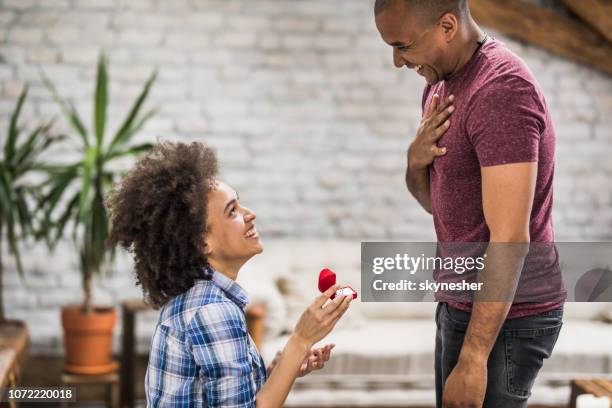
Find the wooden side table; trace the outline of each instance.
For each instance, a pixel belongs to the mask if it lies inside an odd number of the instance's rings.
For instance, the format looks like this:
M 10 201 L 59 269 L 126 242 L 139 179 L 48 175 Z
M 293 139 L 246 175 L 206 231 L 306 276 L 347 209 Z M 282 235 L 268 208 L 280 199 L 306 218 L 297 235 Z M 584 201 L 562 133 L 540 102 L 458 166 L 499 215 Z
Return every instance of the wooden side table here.
M 592 394 L 597 397 L 608 397 L 612 402 L 612 379 L 575 379 L 571 381 L 571 393 L 570 397 L 569 408 L 576 408 L 576 400 L 579 395 L 584 394 Z
M 104 374 L 97 374 L 93 375 L 89 374 L 75 374 L 64 372 L 61 377 L 62 384 L 66 386 L 91 385 L 104 385 L 107 389 L 107 405 L 112 408 L 120 408 L 119 393 L 120 378 L 117 370 L 113 372 Z M 63 402 L 62 407 L 68 407 L 70 403 L 66 402 Z
M 27 326 L 23 322 L 13 321 L 8 321 L 0 326 L 0 388 L 9 388 L 16 387 L 19 383 L 24 362 L 27 358 L 27 354 L 29 345 L 29 334 Z M 0 406 L 16 407 L 16 403 L 12 401 L 5 403 L 0 403 Z

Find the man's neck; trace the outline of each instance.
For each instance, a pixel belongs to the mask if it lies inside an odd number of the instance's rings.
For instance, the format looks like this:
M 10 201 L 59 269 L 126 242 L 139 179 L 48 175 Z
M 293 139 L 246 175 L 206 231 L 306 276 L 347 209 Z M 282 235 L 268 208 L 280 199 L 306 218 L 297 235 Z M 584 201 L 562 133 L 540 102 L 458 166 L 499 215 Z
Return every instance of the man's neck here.
M 449 72 L 445 79 L 449 79 L 463 68 L 463 67 L 472 57 L 479 48 L 481 44 L 480 43 L 485 37 L 484 31 L 477 25 L 473 19 L 470 18 L 465 29 L 461 34 L 459 40 L 461 44 L 460 47 L 460 51 L 456 59 L 455 65 Z

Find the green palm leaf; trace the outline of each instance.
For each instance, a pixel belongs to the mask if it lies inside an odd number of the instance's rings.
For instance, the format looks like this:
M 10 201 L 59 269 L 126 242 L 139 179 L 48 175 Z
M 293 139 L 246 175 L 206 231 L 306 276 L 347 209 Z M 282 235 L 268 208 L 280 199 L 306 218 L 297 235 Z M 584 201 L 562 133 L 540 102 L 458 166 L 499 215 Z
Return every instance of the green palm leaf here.
M 20 95 L 15 109 L 12 115 L 9 123 L 8 136 L 6 142 L 4 151 L 5 155 L 5 160 L 9 163 L 11 162 L 14 155 L 15 148 L 15 144 L 19 134 L 18 124 L 17 124 L 22 108 L 24 102 L 27 96 L 28 90 L 27 85 L 23 90 Z
M 43 82 L 50 91 L 54 99 L 61 109 L 64 115 L 80 137 L 86 147 L 89 146 L 88 135 L 82 121 L 73 105 L 62 98 L 51 81 L 41 72 Z
M 117 147 L 122 144 L 130 138 L 130 136 L 137 132 L 141 128 L 145 121 L 153 115 L 155 111 L 150 111 L 145 115 L 145 119 L 141 120 L 135 128 L 133 124 L 137 117 L 140 110 L 150 91 L 150 89 L 157 76 L 157 72 L 155 70 L 146 82 L 141 92 L 124 121 L 115 135 L 109 148 L 111 152 Z
M 106 121 L 107 97 L 108 96 L 106 63 L 104 54 L 101 54 L 98 62 L 96 80 L 96 87 L 94 103 L 94 117 L 95 131 L 97 146 L 101 149 L 103 141 Z
M 90 147 L 87 151 L 86 156 L 83 162 L 83 172 L 81 180 L 81 192 L 78 214 L 78 218 L 81 222 L 85 220 L 85 214 L 91 205 L 88 198 L 92 183 L 92 175 L 96 161 L 98 149 L 95 147 Z

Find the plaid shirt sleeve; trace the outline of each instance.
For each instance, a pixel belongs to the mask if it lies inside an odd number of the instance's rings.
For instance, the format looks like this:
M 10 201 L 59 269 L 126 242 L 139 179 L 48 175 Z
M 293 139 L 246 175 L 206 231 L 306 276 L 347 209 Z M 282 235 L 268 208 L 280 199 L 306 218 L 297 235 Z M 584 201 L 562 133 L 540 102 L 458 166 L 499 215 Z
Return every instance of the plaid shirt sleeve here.
M 255 397 L 257 389 L 253 367 L 249 339 L 244 315 L 241 309 L 231 302 L 221 302 L 208 304 L 198 309 L 191 322 L 187 334 L 187 339 L 196 364 L 199 368 L 207 407 L 233 407 L 240 408 L 255 407 Z

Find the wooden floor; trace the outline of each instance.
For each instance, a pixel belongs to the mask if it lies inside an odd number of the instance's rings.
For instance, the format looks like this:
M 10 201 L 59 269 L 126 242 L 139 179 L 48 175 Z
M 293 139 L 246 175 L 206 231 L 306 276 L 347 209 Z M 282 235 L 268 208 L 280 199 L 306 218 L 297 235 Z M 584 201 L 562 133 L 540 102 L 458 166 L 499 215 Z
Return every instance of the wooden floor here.
M 527 408 L 567 408 L 567 406 L 563 405 L 562 406 L 538 405 L 529 405 L 529 407 Z M 402 407 L 395 406 L 391 407 L 383 406 L 372 406 L 368 407 L 358 407 L 361 408 L 402 408 Z M 404 408 L 434 408 L 436 407 L 430 406 L 416 406 L 411 405 L 403 407 Z M 297 408 L 319 408 L 321 407 L 309 406 L 302 406 L 298 407 L 294 407 Z M 335 407 L 331 406 L 332 407 L 325 407 L 328 408 L 346 408 L 346 406 L 339 407 Z

